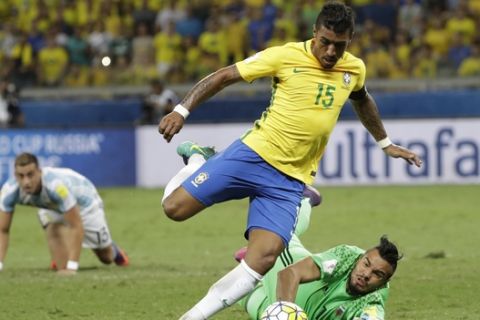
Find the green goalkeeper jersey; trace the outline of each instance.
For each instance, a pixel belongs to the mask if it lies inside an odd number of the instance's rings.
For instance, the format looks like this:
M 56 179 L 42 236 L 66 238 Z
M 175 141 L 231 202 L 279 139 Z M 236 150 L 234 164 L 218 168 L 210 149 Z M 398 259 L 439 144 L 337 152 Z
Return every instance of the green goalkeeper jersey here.
M 303 308 L 307 314 L 309 320 L 384 320 L 384 306 L 388 293 L 388 285 L 362 296 L 352 296 L 347 291 L 347 285 L 350 274 L 357 261 L 365 251 L 355 246 L 341 245 L 317 254 L 312 254 L 302 246 L 298 238 L 294 236 L 289 246 L 278 259 L 273 269 L 267 273 L 259 286 L 246 302 L 248 306 L 259 305 L 255 312 L 248 311 L 253 319 L 259 319 L 263 311 L 272 303 L 276 301 L 276 287 L 278 271 L 293 263 L 310 255 L 321 270 L 321 279 L 309 283 L 301 284 L 298 289 L 295 303 Z

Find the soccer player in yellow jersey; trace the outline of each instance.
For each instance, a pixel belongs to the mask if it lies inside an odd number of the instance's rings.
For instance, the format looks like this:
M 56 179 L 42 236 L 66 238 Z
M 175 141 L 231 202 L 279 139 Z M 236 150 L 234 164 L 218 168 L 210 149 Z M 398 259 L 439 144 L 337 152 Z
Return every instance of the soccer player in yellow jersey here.
M 168 143 L 180 131 L 189 112 L 201 103 L 227 86 L 242 80 L 251 82 L 260 77 L 270 77 L 274 80 L 271 104 L 249 132 L 216 156 L 211 148 L 201 147 L 189 142 L 181 144 L 177 150 L 187 164 L 167 185 L 162 202 L 166 216 L 179 222 L 188 219 L 212 204 L 232 199 L 250 198 L 248 221 L 245 235 L 248 240 L 248 251 L 240 264 L 212 286 L 206 295 L 180 319 L 197 320 L 206 319 L 251 292 L 257 283 L 274 264 L 277 257 L 289 242 L 296 223 L 298 210 L 305 184 L 313 182 L 317 167 L 342 108 L 347 99 L 351 99 L 360 120 L 386 154 L 392 157 L 405 159 L 408 163 L 420 166 L 422 162 L 416 154 L 391 142 L 383 126 L 374 100 L 368 93 L 365 86 L 365 66 L 363 62 L 346 51 L 355 30 L 352 10 L 340 2 L 328 2 L 322 9 L 316 20 L 311 40 L 267 49 L 245 60 L 221 69 L 206 77 L 193 87 L 180 104 L 160 121 L 159 130 Z

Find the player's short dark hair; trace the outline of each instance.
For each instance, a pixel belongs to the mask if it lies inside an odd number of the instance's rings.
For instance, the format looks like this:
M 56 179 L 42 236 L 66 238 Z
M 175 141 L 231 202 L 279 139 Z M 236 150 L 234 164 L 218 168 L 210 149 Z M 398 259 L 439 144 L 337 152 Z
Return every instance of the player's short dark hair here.
M 323 26 L 333 31 L 337 34 L 342 34 L 348 31 L 350 35 L 350 37 L 354 32 L 355 21 L 354 23 L 354 14 L 352 9 L 346 5 L 340 2 L 334 1 L 330 1 L 325 4 L 317 17 L 315 25 L 316 30 L 318 30 Z
M 393 272 L 395 272 L 397 266 L 397 262 L 403 257 L 399 252 L 397 246 L 388 239 L 386 235 L 383 235 L 380 239 L 380 243 L 374 248 L 378 250 L 378 251 L 381 257 L 391 265 L 393 269 Z
M 14 162 L 15 167 L 20 166 L 25 166 L 30 164 L 33 163 L 38 167 L 38 161 L 37 157 L 33 154 L 26 152 L 19 154 L 15 159 L 15 164 Z

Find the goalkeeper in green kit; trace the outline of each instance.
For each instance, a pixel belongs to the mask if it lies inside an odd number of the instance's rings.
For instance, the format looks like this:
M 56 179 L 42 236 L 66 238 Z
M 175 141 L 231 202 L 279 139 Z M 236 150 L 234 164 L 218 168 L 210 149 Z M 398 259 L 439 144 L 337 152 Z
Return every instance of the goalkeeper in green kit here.
M 321 253 L 312 254 L 301 243 L 298 236 L 305 232 L 309 223 L 312 205 L 318 205 L 319 201 L 310 201 L 316 197 L 312 192 L 313 197 L 304 192 L 305 197 L 302 201 L 294 236 L 287 247 L 278 258 L 274 266 L 257 286 L 254 291 L 239 302 L 248 313 L 251 319 L 257 320 L 268 306 L 277 301 L 291 301 L 303 308 L 311 320 L 384 320 L 384 309 L 389 289 L 388 282 L 394 273 L 400 256 L 396 246 L 383 235 L 378 245 L 366 251 L 357 247 L 348 245 L 340 245 Z M 234 256 L 239 262 L 245 254 L 245 249 L 240 249 Z

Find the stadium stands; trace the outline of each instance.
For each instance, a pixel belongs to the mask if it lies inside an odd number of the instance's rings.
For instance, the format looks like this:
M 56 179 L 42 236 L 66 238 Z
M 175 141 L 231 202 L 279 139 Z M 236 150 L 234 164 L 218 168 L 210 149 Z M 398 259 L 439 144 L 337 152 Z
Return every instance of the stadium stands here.
M 3 0 L 0 5 L 0 76 L 8 78 L 22 87 L 76 87 L 116 85 L 146 85 L 151 78 L 162 77 L 171 84 L 191 82 L 222 66 L 241 59 L 270 45 L 278 45 L 287 41 L 300 41 L 309 38 L 316 15 L 324 1 L 316 0 L 289 1 L 283 0 L 198 0 L 194 1 L 148 0 L 45 0 L 33 1 Z M 352 0 L 347 2 L 354 7 L 357 18 L 357 31 L 350 50 L 367 62 L 369 78 L 397 79 L 478 76 L 480 72 L 480 40 L 477 31 L 480 27 L 480 1 L 472 0 L 453 1 L 443 0 Z

